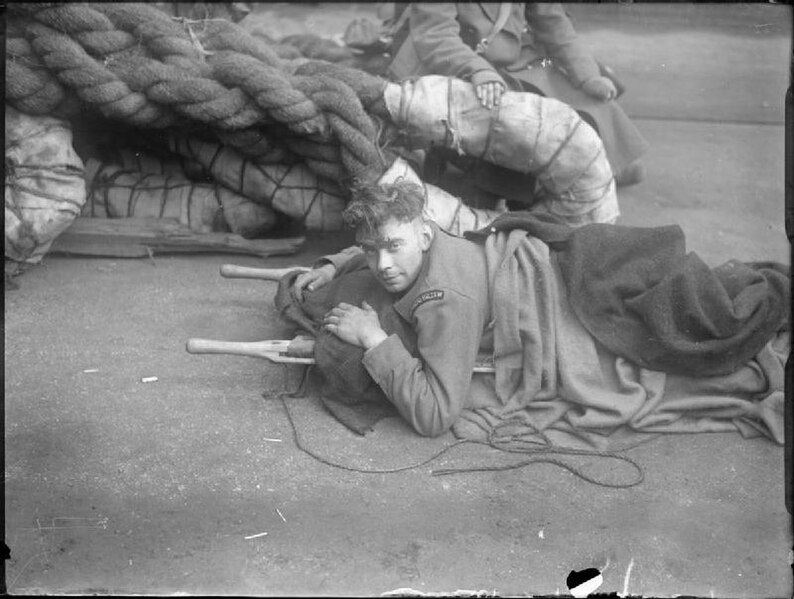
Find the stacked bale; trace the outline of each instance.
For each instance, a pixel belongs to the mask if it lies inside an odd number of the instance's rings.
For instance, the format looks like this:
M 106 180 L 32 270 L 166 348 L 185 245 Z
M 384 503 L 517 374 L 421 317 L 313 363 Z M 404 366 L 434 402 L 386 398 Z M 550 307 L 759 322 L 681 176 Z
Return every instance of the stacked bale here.
M 39 263 L 55 238 L 70 225 L 79 214 L 86 200 L 86 192 L 83 163 L 72 147 L 72 131 L 68 121 L 49 116 L 33 116 L 22 113 L 6 104 L 5 125 L 5 256 L 19 262 Z

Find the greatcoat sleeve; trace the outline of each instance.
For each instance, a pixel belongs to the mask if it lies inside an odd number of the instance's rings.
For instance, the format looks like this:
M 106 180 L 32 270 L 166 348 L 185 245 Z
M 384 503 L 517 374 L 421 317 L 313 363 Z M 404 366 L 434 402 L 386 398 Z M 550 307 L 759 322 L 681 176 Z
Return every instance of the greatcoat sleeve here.
M 423 302 L 416 306 L 413 317 L 417 337 L 419 358 L 414 358 L 395 334 L 364 353 L 363 364 L 405 420 L 419 433 L 426 436 L 437 436 L 449 429 L 458 418 L 468 397 L 473 370 L 477 356 L 484 324 L 482 314 L 474 299 L 447 288 L 441 298 Z
M 490 71 L 496 73 L 496 69 L 483 57 L 467 46 L 461 38 L 460 24 L 457 19 L 457 9 L 455 3 L 442 3 L 420 2 L 410 4 L 410 34 L 417 56 L 423 63 L 425 72 L 432 73 L 469 80 L 473 74 L 482 71 Z
M 573 26 L 562 5 L 558 3 L 541 3 L 526 3 L 526 19 L 534 37 L 535 42 L 541 44 L 549 57 L 555 59 L 557 65 L 566 71 L 570 80 L 576 87 L 580 87 L 584 82 L 601 74 L 598 65 L 593 57 L 579 39 Z

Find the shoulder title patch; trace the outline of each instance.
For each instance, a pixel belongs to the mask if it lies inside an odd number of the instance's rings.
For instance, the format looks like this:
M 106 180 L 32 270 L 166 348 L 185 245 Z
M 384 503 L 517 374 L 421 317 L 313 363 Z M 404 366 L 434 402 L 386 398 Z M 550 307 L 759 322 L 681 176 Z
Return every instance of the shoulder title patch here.
M 444 290 L 430 290 L 423 293 L 416 297 L 411 306 L 411 314 L 413 314 L 418 307 L 423 304 L 429 301 L 438 300 L 443 299 L 444 295 Z

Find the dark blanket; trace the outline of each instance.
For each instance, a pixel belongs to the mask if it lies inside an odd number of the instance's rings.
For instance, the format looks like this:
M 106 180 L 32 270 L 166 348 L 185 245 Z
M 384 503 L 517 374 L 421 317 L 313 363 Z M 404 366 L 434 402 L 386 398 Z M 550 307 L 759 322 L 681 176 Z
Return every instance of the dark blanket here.
M 468 236 L 479 240 L 496 230 L 523 229 L 545 242 L 553 249 L 565 283 L 572 308 L 590 334 L 612 352 L 648 369 L 691 376 L 723 375 L 732 372 L 755 356 L 776 332 L 790 325 L 791 298 L 789 268 L 777 263 L 744 263 L 734 260 L 712 269 L 693 253 L 686 253 L 683 231 L 677 226 L 645 228 L 593 223 L 573 230 L 552 217 L 524 212 L 513 212 L 498 218 L 489 227 Z

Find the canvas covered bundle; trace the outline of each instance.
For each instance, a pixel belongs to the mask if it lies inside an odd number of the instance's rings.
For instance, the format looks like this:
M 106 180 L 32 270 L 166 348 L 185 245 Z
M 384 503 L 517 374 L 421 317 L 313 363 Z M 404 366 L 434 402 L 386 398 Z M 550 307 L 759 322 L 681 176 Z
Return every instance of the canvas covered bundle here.
M 231 231 L 244 237 L 254 237 L 271 229 L 277 220 L 272 209 L 251 201 L 220 185 L 209 183 L 196 182 L 179 175 L 160 175 L 130 170 L 114 164 L 104 164 L 89 158 L 86 167 L 87 178 L 89 182 L 88 199 L 83 209 L 83 216 L 106 218 L 144 217 L 173 218 L 186 225 L 194 232 Z
M 398 157 L 380 179 L 379 183 L 392 183 L 403 178 L 424 188 L 425 196 L 424 216 L 452 234 L 460 236 L 469 231 L 476 231 L 489 224 L 506 210 L 490 210 L 471 207 L 463 203 L 461 199 L 432 184 L 424 183 L 418 175 L 404 159 Z
M 150 174 L 185 177 L 193 181 L 206 182 L 212 182 L 210 178 L 203 167 L 197 163 L 180 156 L 162 156 L 149 151 L 136 149 L 132 147 L 119 147 L 114 161 L 125 169 Z
M 48 116 L 36 116 L 25 114 L 6 104 L 5 127 L 5 256 L 15 261 L 35 263 L 40 262 L 55 238 L 70 225 L 79 214 L 86 200 L 83 162 L 73 148 L 71 127 L 68 121 Z
M 559 217 L 572 226 L 596 222 L 614 222 L 619 214 L 615 181 L 601 140 L 596 131 L 581 118 L 573 108 L 557 100 L 529 93 L 508 91 L 503 94 L 499 106 L 490 111 L 482 106 L 471 83 L 456 79 L 431 75 L 398 84 L 388 84 L 384 93 L 385 101 L 394 123 L 403 130 L 410 143 L 417 148 L 440 146 L 455 149 L 460 153 L 520 172 L 536 175 L 537 187 L 535 194 L 543 209 Z
M 247 158 L 232 147 L 194 138 L 170 137 L 169 144 L 171 151 L 203 166 L 214 180 L 231 190 L 257 203 L 271 208 L 289 217 L 302 221 L 309 230 L 330 231 L 343 229 L 342 213 L 347 202 L 335 181 L 315 175 L 305 164 L 297 162 L 264 163 Z

